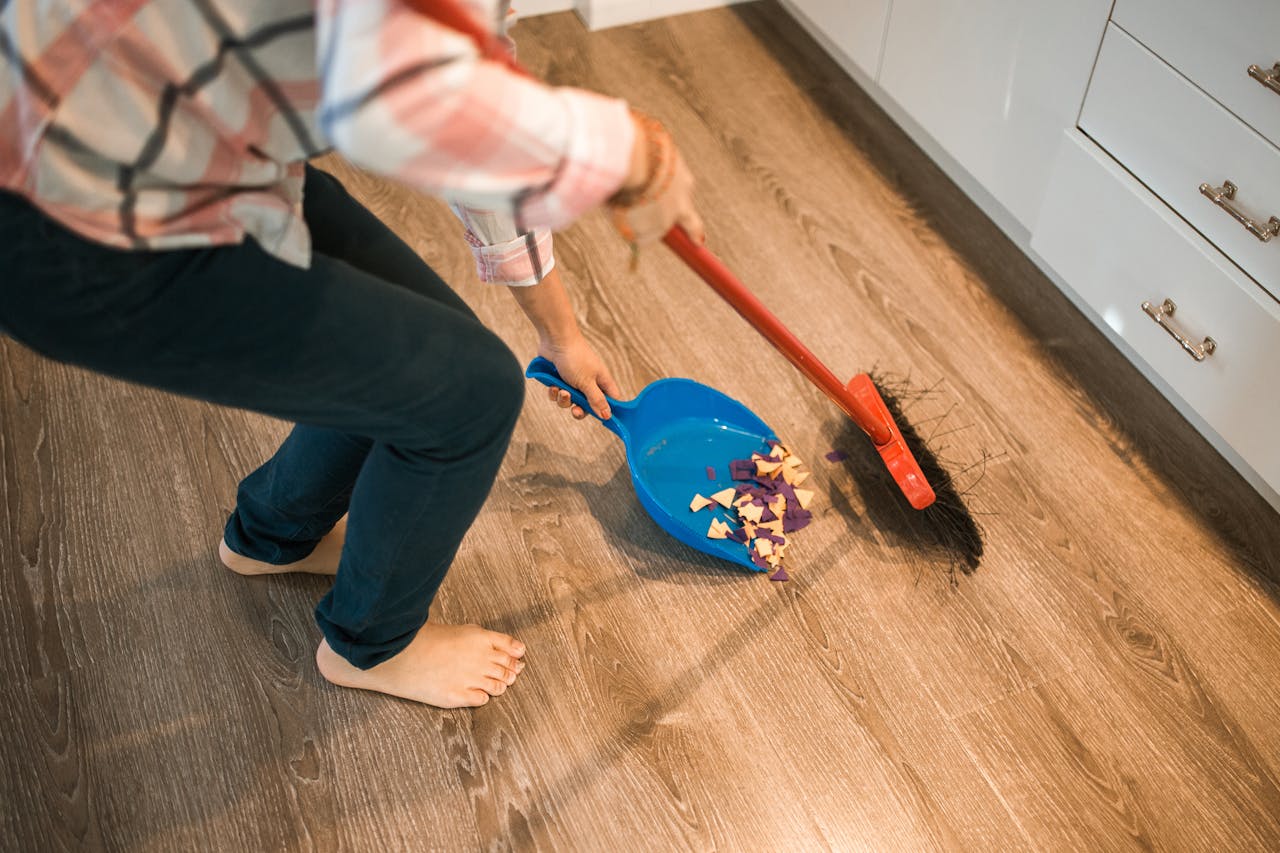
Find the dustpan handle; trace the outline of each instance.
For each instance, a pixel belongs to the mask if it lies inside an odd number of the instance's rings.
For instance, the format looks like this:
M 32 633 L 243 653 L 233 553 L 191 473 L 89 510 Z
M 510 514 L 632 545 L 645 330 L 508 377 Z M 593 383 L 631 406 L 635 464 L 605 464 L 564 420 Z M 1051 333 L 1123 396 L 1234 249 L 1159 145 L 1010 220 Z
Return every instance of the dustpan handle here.
M 864 430 L 875 444 L 884 445 L 892 439 L 892 428 L 850 393 L 845 386 L 746 286 L 733 275 L 714 253 L 693 241 L 682 227 L 676 225 L 665 235 L 664 242 L 676 254 L 796 367 L 822 390 Z
M 570 395 L 572 403 L 580 407 L 589 415 L 601 421 L 602 424 L 621 437 L 622 422 L 618 418 L 618 412 L 624 409 L 618 401 L 606 396 L 610 409 L 611 417 L 607 420 L 601 419 L 592 409 L 585 396 L 581 391 L 568 383 L 561 377 L 553 362 L 538 355 L 531 361 L 525 371 L 525 376 L 547 386 L 567 391 Z

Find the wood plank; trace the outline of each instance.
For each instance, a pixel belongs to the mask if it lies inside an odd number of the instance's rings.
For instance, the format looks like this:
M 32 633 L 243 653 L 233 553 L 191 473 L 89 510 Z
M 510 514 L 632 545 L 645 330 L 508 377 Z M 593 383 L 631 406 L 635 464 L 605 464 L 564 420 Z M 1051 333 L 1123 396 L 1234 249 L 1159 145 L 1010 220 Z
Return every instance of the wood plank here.
M 828 402 L 662 248 L 645 249 L 637 273 L 607 220 L 594 213 L 556 238 L 557 254 L 589 338 L 630 394 L 656 378 L 685 374 L 718 387 L 757 410 L 813 469 L 815 522 L 793 540 L 787 585 L 727 568 L 667 538 L 637 506 L 617 439 L 590 423 L 575 423 L 532 390 L 496 486 L 437 599 L 432 618 L 478 622 L 524 639 L 530 666 L 510 692 L 476 712 L 443 712 L 327 686 L 314 671 L 312 606 L 328 586 L 322 577 L 241 579 L 218 566 L 213 550 L 239 481 L 276 447 L 288 425 L 254 415 L 175 399 L 44 361 L 0 340 L 0 652 L 5 715 L 0 748 L 0 830 L 26 847 L 243 848 L 990 849 L 1277 846 L 1279 736 L 1273 724 L 1280 645 L 1280 526 L 1275 515 L 775 4 L 762 2 L 587 35 L 571 14 L 521 22 L 521 57 L 549 79 L 622 95 L 668 123 L 695 171 L 713 248 L 840 375 L 878 366 L 938 387 L 909 411 L 959 465 L 994 452 L 973 498 L 987 528 L 987 557 L 977 574 L 949 585 L 944 557 L 923 547 L 928 521 L 902 506 L 875 459 Z M 324 163 L 421 253 L 526 360 L 536 341 L 503 289 L 477 284 L 455 220 L 441 204 L 327 158 Z M 713 355 L 729 347 L 753 355 L 751 369 Z M 841 465 L 822 460 L 833 446 L 852 453 Z

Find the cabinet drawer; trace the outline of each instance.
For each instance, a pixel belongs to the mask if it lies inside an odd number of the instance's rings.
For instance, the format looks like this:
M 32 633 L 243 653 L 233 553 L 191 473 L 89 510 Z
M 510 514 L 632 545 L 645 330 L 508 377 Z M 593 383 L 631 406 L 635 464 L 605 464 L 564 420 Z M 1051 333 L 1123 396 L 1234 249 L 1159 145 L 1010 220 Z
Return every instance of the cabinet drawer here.
M 1273 488 L 1280 489 L 1280 306 L 1084 136 L 1069 130 L 1058 155 L 1031 245 L 1107 326 L 1128 344 L 1145 365 L 1144 372 L 1158 374 L 1192 408 Z M 1174 320 L 1196 344 L 1209 335 L 1218 343 L 1214 353 L 1198 363 L 1140 307 L 1145 300 L 1159 306 L 1167 298 L 1177 304 Z
M 1227 180 L 1239 187 L 1234 200 L 1227 202 L 1263 226 L 1273 216 L 1280 218 L 1280 151 L 1193 85 L 1115 25 L 1108 27 L 1080 119 L 1080 127 L 1226 254 L 1272 293 L 1280 298 L 1280 236 L 1264 243 L 1199 191 L 1202 183 L 1221 188 Z
M 1248 74 L 1249 65 L 1256 65 L 1265 72 L 1280 61 L 1280 4 L 1272 0 L 1233 0 L 1210 3 L 1203 0 L 1118 0 L 1111 16 L 1114 22 L 1276 145 L 1280 146 L 1280 94 L 1267 88 Z

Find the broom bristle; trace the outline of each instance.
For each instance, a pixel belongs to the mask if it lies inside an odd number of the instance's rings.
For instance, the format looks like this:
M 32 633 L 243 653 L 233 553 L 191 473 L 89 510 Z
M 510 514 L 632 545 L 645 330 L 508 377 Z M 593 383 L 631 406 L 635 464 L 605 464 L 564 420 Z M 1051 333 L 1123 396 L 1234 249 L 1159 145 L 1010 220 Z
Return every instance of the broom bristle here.
M 972 574 L 979 566 L 984 550 L 982 529 L 962 497 L 981 479 L 982 471 L 963 489 L 959 488 L 952 472 L 913 424 L 907 412 L 916 402 L 933 397 L 935 388 L 914 387 L 908 379 L 871 371 L 870 376 L 906 443 L 936 495 L 935 503 L 923 510 L 911 509 L 877 456 L 867 464 L 860 463 L 853 468 L 858 479 L 874 477 L 876 482 L 861 490 L 876 524 L 911 547 L 922 551 L 945 564 L 944 571 L 954 585 L 957 573 Z M 846 421 L 849 432 L 848 446 L 865 445 L 865 437 L 852 421 Z M 931 419 L 930 436 L 938 436 L 951 410 Z M 984 465 L 991 457 L 984 450 L 978 462 L 960 467 L 966 472 Z M 882 493 L 898 496 L 886 499 L 877 497 L 877 487 L 885 487 Z M 851 438 L 855 433 L 862 441 Z

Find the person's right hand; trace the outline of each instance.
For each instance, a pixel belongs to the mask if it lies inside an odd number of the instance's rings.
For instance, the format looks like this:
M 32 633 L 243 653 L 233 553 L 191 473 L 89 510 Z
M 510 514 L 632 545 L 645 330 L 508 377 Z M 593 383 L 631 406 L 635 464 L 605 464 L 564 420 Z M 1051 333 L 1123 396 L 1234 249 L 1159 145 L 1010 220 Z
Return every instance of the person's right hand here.
M 694 179 L 672 138 L 657 121 L 634 114 L 635 130 L 630 172 L 624 184 L 610 202 L 614 223 L 623 237 L 634 244 L 641 245 L 658 241 L 675 225 L 681 225 L 696 243 L 705 243 L 705 227 L 693 201 Z

